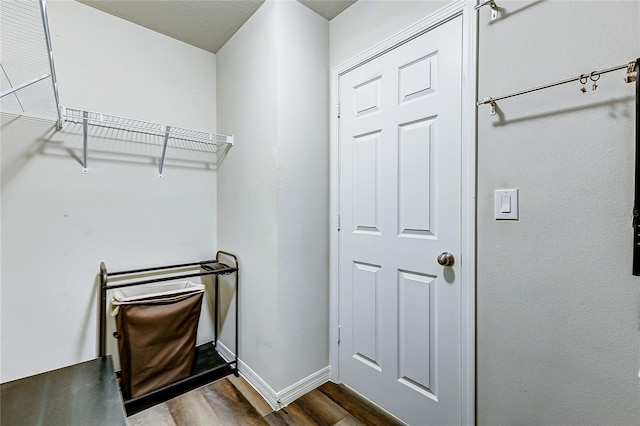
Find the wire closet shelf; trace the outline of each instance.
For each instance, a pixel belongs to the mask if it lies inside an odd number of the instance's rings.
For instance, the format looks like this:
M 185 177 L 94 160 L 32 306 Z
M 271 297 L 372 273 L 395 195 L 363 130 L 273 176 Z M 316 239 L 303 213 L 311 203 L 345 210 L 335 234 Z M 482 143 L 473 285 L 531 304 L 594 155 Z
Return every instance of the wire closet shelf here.
M 216 154 L 216 167 L 220 164 L 233 143 L 233 136 L 177 127 L 109 114 L 68 107 L 62 107 L 62 118 L 63 128 L 66 123 L 83 125 L 83 172 L 87 173 L 87 150 L 88 126 L 100 127 L 114 130 L 155 136 L 164 138 L 163 150 L 160 160 L 159 176 L 162 176 L 165 155 L 169 140 L 192 142 L 202 144 L 204 149 Z
M 0 111 L 20 115 L 31 115 L 49 118 L 55 117 L 57 126 L 61 125 L 58 90 L 45 0 L 33 0 L 29 1 L 2 1 L 0 9 L 0 70 Z

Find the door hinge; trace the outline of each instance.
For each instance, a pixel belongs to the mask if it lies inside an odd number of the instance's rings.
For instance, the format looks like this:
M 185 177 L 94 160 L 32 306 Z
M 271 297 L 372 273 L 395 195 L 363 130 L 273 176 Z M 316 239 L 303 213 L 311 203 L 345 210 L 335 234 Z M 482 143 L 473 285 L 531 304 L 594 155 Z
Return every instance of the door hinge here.
M 339 102 L 337 105 L 337 118 L 340 118 L 341 116 L 341 106 Z
M 337 344 L 339 345 L 341 341 L 341 328 L 342 327 L 338 326 L 337 335 Z
M 340 232 L 341 226 L 341 218 L 339 214 L 337 217 L 337 231 Z

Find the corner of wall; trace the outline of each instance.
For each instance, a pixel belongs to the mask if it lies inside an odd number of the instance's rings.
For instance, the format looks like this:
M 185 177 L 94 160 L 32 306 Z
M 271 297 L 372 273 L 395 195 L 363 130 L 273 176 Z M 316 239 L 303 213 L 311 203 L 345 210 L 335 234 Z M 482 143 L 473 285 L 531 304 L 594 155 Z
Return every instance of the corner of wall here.
M 247 367 L 267 383 L 269 389 L 283 389 L 327 365 L 326 342 L 321 339 L 309 340 L 309 335 L 325 334 L 329 321 L 321 311 L 328 308 L 317 303 L 328 291 L 328 282 L 322 282 L 327 266 L 323 264 L 328 210 L 326 181 L 328 142 L 327 132 L 328 62 L 328 22 L 297 2 L 267 1 L 217 54 L 218 94 L 226 103 L 217 110 L 220 130 L 234 132 L 237 142 L 219 173 L 218 190 L 219 247 L 237 252 L 243 265 L 241 289 L 241 358 Z

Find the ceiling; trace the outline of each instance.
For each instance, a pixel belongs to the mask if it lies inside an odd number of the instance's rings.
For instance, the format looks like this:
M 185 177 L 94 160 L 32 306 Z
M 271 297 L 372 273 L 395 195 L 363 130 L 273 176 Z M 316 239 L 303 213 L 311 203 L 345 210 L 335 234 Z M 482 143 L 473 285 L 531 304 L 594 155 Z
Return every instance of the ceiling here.
M 101 0 L 77 0 L 80 2 L 110 14 L 213 53 L 216 53 L 262 4 L 265 0 L 147 0 L 125 1 Z M 302 4 L 313 10 L 329 21 L 353 4 L 357 0 L 297 0 Z

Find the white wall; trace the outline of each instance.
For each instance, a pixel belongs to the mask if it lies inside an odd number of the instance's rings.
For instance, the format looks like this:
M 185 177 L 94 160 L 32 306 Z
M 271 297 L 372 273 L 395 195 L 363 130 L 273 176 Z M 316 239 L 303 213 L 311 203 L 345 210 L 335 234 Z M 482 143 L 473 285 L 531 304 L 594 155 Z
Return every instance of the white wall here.
M 80 136 L 76 125 L 55 134 L 52 122 L 28 118 L 19 119 L 2 114 L 1 249 L 1 315 L 2 323 L 1 382 L 94 358 L 96 354 L 97 293 L 96 278 L 100 260 L 113 270 L 211 258 L 216 250 L 216 173 L 205 167 L 206 161 L 197 153 L 189 154 L 184 161 L 166 166 L 163 180 L 157 177 L 157 146 L 112 139 L 115 133 L 92 130 L 89 154 L 89 173 L 84 175 L 77 159 Z M 125 22 L 76 2 L 47 2 L 62 104 L 214 132 L 216 123 L 215 56 L 159 34 Z M 103 155 L 97 149 L 129 152 L 129 156 Z
M 638 416 L 638 278 L 631 276 L 634 134 L 634 89 L 622 82 L 622 71 L 602 76 L 597 91 L 582 94 L 577 83 L 499 102 L 505 122 L 490 116 L 487 105 L 478 108 L 477 338 L 477 402 L 478 424 L 636 424 Z M 496 96 L 628 62 L 640 54 L 640 3 L 636 1 L 604 2 L 502 2 L 502 19 L 491 24 L 486 6 L 479 14 L 479 97 Z M 331 64 L 333 68 L 432 12 L 432 2 L 360 1 L 331 21 Z M 516 222 L 498 222 L 493 219 L 493 190 L 503 188 L 520 188 L 521 218 Z M 398 3 L 398 9 L 374 15 L 372 11 L 395 7 L 388 3 Z
M 478 107 L 478 208 L 477 261 L 478 419 L 480 424 L 618 424 L 637 424 L 640 393 L 638 315 L 639 278 L 631 276 L 634 163 L 634 86 L 623 82 L 623 71 L 601 76 L 598 89 L 582 94 L 578 82 L 501 102 L 502 118 L 489 116 L 489 107 Z M 479 17 L 479 96 L 497 96 L 625 63 L 640 56 L 640 1 L 548 2 L 500 2 L 504 18 L 491 24 L 486 9 Z M 520 188 L 520 220 L 514 223 L 493 220 L 493 190 L 502 188 Z
M 216 131 L 216 118 L 215 55 L 200 49 L 84 5 L 77 5 L 75 1 L 47 1 L 56 69 L 60 90 L 61 103 L 66 106 L 75 107 L 199 130 Z
M 399 32 L 446 5 L 448 1 L 386 0 L 359 0 L 336 17 L 330 21 L 330 59 L 331 67 L 335 67 L 353 58 Z
M 277 341 L 277 313 L 275 309 L 277 297 L 277 121 L 277 66 L 275 26 L 275 5 L 268 2 L 260 7 L 244 26 L 239 29 L 217 54 L 218 120 L 220 133 L 233 133 L 236 143 L 218 171 L 218 242 L 221 249 L 238 254 L 240 263 L 240 329 L 239 357 L 266 380 L 275 376 L 274 363 L 279 355 Z M 231 324 L 225 324 L 222 336 L 223 343 L 230 347 L 233 343 Z M 226 318 L 232 318 L 232 308 Z
M 328 22 L 297 2 L 267 1 L 217 54 L 218 121 L 220 132 L 233 132 L 238 143 L 219 171 L 218 192 L 218 246 L 239 254 L 241 263 L 240 320 L 240 358 L 277 393 L 327 366 L 328 359 Z
M 329 135 L 329 22 L 297 2 L 286 1 L 278 4 L 277 26 L 278 48 L 278 251 L 278 320 L 280 355 L 277 388 L 281 389 L 320 370 L 328 365 L 329 287 L 328 261 L 329 221 L 328 173 Z

